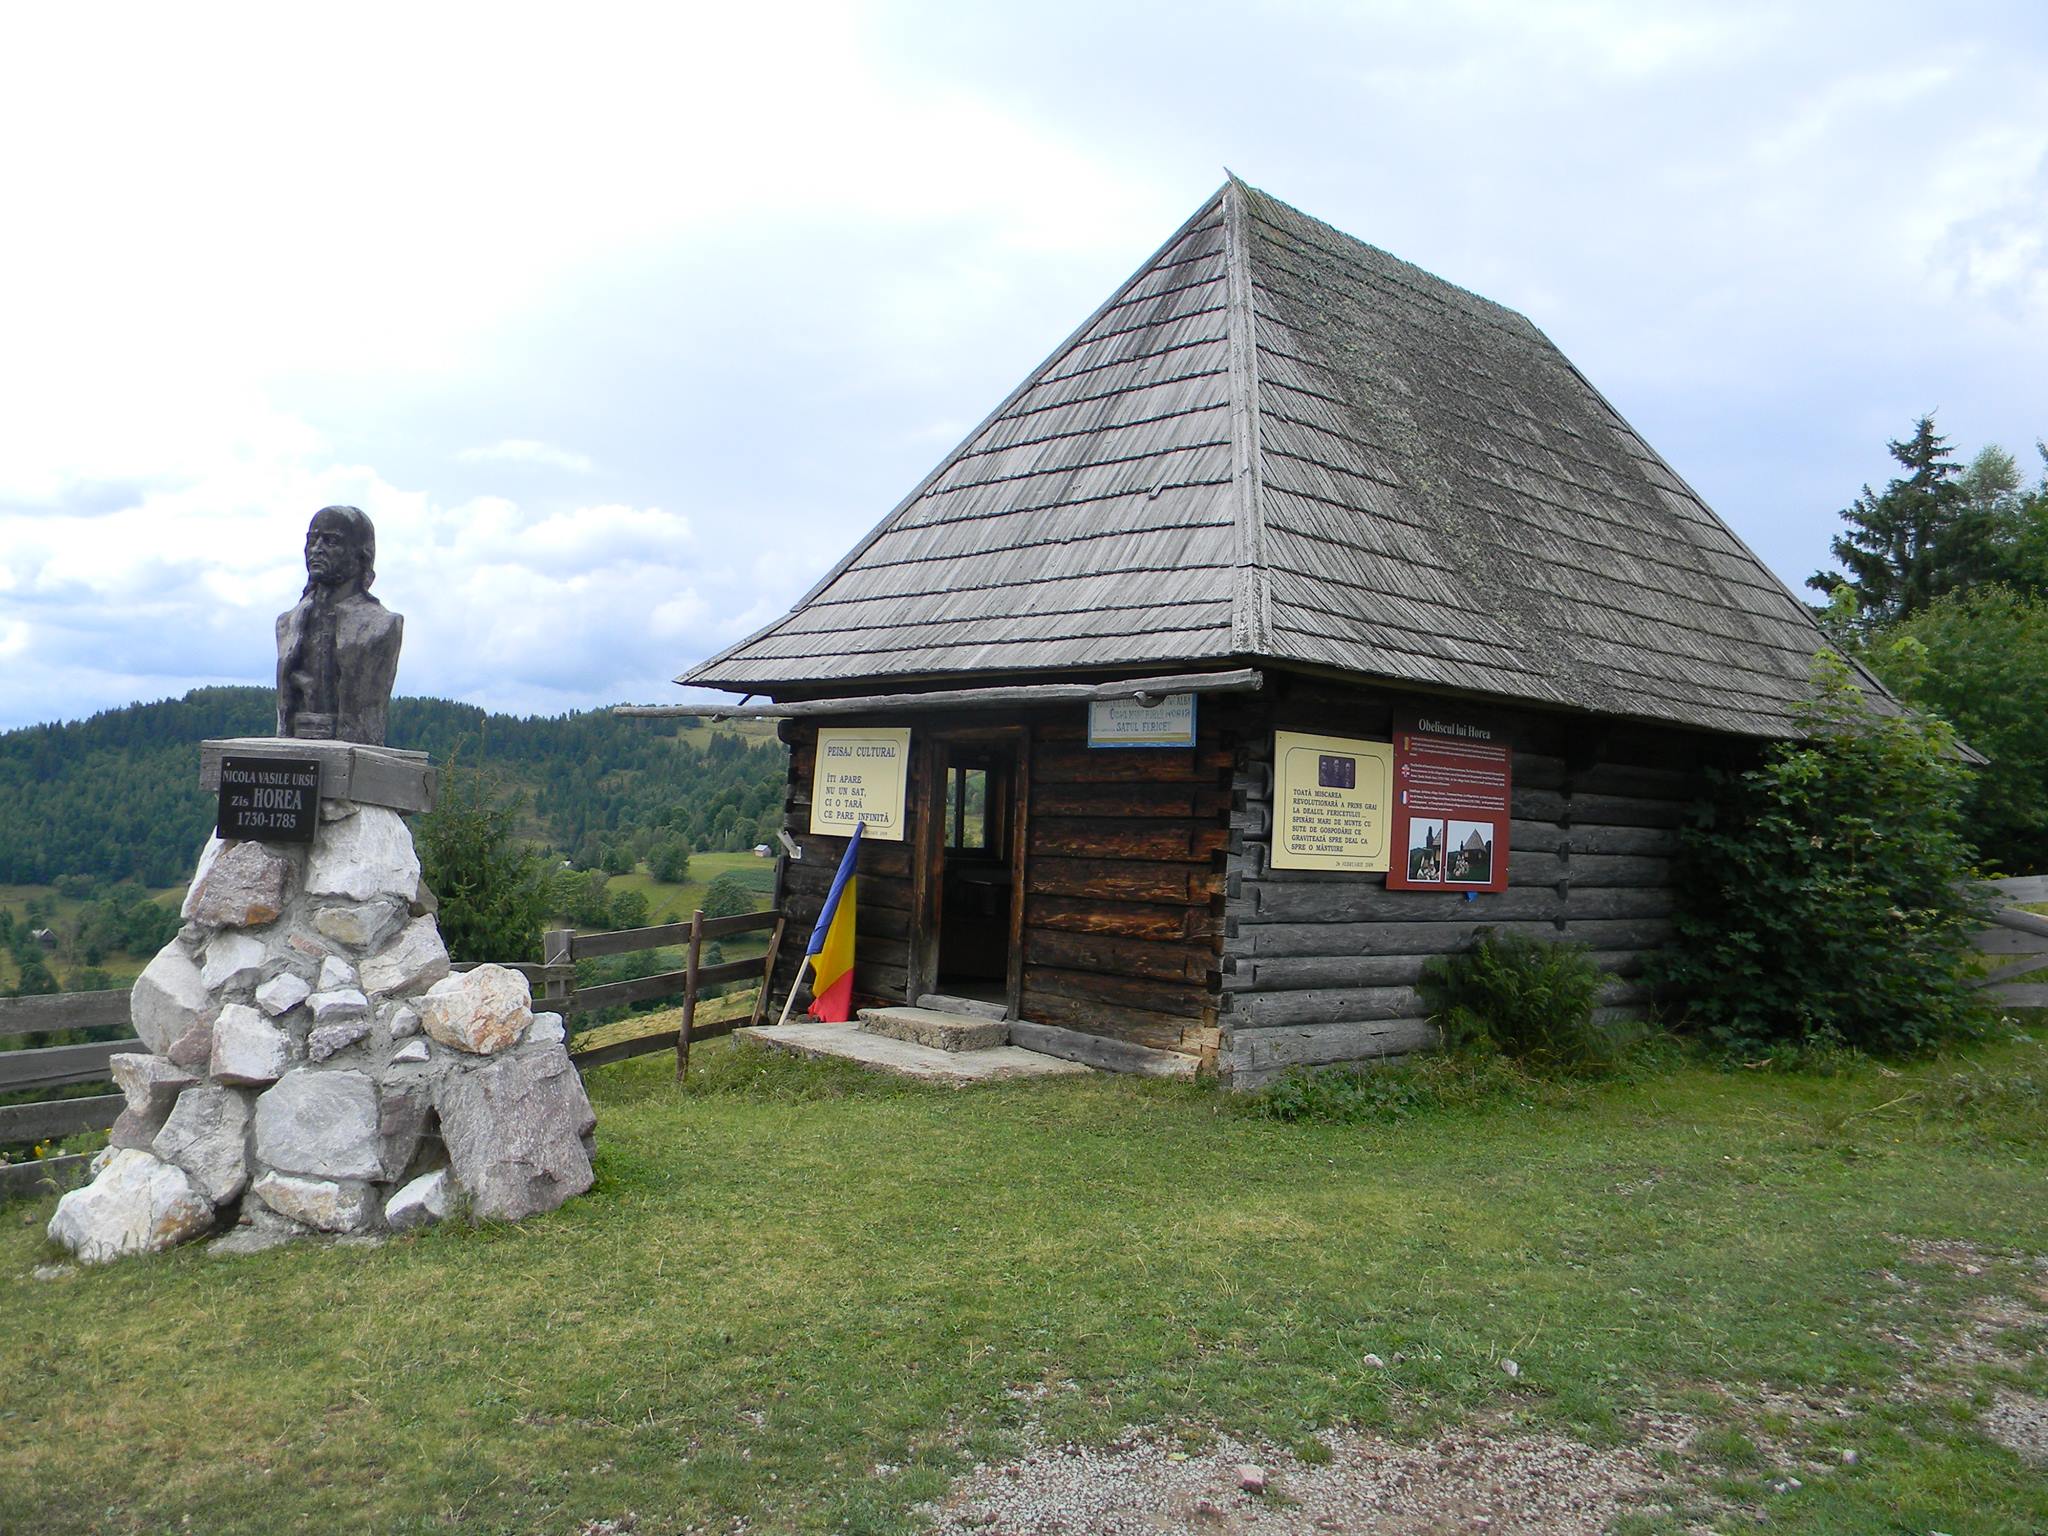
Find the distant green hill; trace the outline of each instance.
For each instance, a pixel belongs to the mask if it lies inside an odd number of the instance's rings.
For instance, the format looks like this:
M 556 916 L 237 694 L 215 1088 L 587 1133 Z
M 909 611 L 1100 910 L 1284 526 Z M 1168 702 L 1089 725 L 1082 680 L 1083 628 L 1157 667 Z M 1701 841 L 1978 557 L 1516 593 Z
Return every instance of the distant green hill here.
M 779 820 L 785 755 L 771 732 L 760 726 L 707 728 L 697 722 L 620 719 L 600 710 L 547 718 L 505 716 L 436 698 L 395 698 L 389 723 L 391 745 L 430 752 L 439 764 L 485 765 L 531 795 L 532 836 L 582 865 L 595 865 L 607 848 L 639 852 L 667 830 L 696 850 L 751 847 Z M 198 743 L 207 738 L 269 734 L 274 727 L 274 696 L 267 688 L 200 688 L 178 699 L 126 706 L 74 724 L 34 726 L 0 734 L 0 883 L 46 884 L 63 874 L 137 878 L 154 887 L 184 881 L 213 823 L 214 805 L 197 789 Z

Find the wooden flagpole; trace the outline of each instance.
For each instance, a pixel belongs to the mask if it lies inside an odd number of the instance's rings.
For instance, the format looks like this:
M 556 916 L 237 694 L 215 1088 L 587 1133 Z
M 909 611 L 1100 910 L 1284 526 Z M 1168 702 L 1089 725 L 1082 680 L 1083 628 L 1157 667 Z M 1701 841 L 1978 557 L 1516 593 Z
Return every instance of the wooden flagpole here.
M 798 975 L 794 980 L 776 1027 L 786 1024 L 793 1006 L 795 996 L 802 987 L 806 970 L 812 965 L 812 956 L 807 954 L 799 968 Z

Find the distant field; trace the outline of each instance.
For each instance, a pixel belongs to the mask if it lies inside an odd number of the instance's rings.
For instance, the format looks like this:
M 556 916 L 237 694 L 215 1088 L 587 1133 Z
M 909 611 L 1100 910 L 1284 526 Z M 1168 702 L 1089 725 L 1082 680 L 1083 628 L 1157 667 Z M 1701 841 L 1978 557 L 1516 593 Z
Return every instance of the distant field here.
M 50 903 L 51 923 L 60 928 L 75 917 L 83 902 L 57 896 L 49 885 L 0 884 L 0 909 L 9 912 L 19 921 L 26 918 L 29 902 L 41 899 Z M 106 971 L 116 985 L 129 985 L 147 964 L 150 957 L 116 953 L 103 957 L 99 968 Z M 84 965 L 54 954 L 48 963 L 67 990 L 73 990 L 72 975 Z M 11 954 L 0 948 L 0 993 L 13 988 L 20 978 Z M 157 904 L 174 907 L 182 903 L 186 886 L 182 885 L 154 888 L 150 896 Z
M 689 881 L 679 884 L 656 881 L 643 867 L 628 875 L 614 876 L 607 884 L 611 891 L 637 890 L 649 900 L 649 923 L 684 921 L 702 905 L 710 883 L 723 873 L 735 872 L 756 896 L 756 910 L 765 909 L 773 892 L 774 861 L 745 852 L 726 853 L 696 853 L 691 856 Z

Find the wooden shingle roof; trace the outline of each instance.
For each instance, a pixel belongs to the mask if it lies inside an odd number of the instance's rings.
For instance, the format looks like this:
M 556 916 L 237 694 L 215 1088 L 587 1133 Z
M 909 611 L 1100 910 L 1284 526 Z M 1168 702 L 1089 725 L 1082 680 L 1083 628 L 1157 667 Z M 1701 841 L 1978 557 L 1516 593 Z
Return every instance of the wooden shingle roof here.
M 1823 635 L 1794 598 L 1527 319 L 1374 249 L 1233 179 L 784 617 L 686 673 L 678 682 L 787 697 L 842 689 L 957 684 L 962 677 L 1287 661 L 1403 683 L 1752 735 L 1786 735 Z

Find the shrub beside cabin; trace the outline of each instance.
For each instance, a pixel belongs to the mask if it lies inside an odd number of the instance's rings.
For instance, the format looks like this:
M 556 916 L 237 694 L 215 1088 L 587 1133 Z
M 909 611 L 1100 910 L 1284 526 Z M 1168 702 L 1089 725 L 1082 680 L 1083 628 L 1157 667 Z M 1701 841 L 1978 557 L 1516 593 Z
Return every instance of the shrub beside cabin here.
M 1414 985 L 1428 958 L 1463 947 L 1481 924 L 1589 945 L 1611 976 L 1609 1006 L 1640 1006 L 1643 958 L 1668 936 L 1676 830 L 1708 764 L 1749 760 L 1760 740 L 1789 735 L 1822 637 L 1807 611 L 1529 322 L 1232 180 L 784 617 L 678 679 L 773 700 L 790 753 L 788 828 L 803 858 L 783 863 L 779 898 L 799 934 L 814 922 L 854 817 L 863 817 L 856 996 L 895 1004 L 937 994 L 1003 1003 L 1024 1045 L 1139 1071 L 1191 1058 L 1245 1088 L 1291 1067 L 1395 1055 L 1433 1042 Z M 800 963 L 792 945 L 775 983 L 786 990 Z

